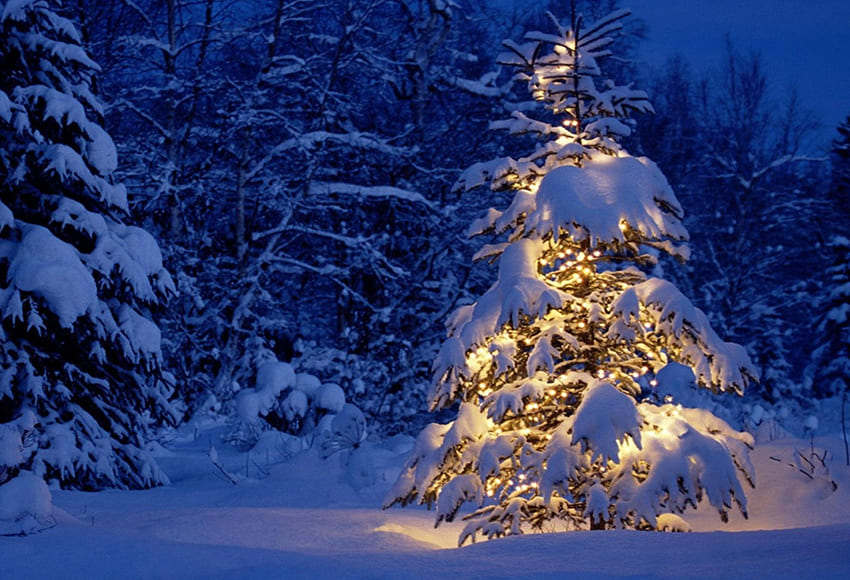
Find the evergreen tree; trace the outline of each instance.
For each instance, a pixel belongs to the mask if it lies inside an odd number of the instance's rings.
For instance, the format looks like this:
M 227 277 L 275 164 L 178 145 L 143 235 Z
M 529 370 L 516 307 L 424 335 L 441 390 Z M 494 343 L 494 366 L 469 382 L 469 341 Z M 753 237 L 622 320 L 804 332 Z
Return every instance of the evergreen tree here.
M 850 116 L 837 128 L 839 135 L 833 142 L 832 151 L 832 179 L 830 209 L 838 214 L 838 219 L 836 225 L 842 235 L 850 235 L 850 225 L 847 220 L 850 216 Z
M 806 370 L 806 380 L 811 383 L 811 391 L 815 396 L 826 397 L 838 395 L 847 392 L 850 385 L 850 238 L 850 228 L 847 223 L 850 188 L 850 116 L 846 121 L 838 127 L 838 137 L 833 141 L 832 154 L 832 182 L 829 199 L 834 224 L 831 229 L 841 233 L 828 240 L 827 247 L 831 254 L 831 266 L 827 268 L 822 283 L 821 298 L 817 306 L 819 313 L 815 346 L 811 361 Z
M 831 239 L 828 246 L 833 252 L 834 257 L 833 266 L 826 271 L 825 296 L 821 304 L 821 315 L 817 326 L 818 336 L 817 346 L 812 355 L 812 361 L 807 370 L 808 380 L 812 381 L 811 390 L 815 396 L 826 397 L 842 394 L 850 384 L 850 240 L 842 235 Z
M 0 3 L 0 59 L 4 73 L 0 81 L 0 364 L 0 431 L 4 431 L 5 449 L 0 449 L 0 472 L 0 483 L 26 470 L 66 486 L 92 489 L 104 486 L 147 487 L 165 480 L 145 447 L 155 423 L 172 419 L 169 376 L 161 371 L 160 332 L 150 315 L 175 289 L 154 239 L 145 230 L 123 223 L 128 206 L 125 188 L 112 178 L 117 159 L 114 143 L 101 126 L 102 109 L 92 92 L 93 75 L 99 70 L 83 49 L 73 24 L 56 13 L 54 3 L 44 0 Z
M 734 501 L 746 516 L 746 501 L 737 473 L 751 480 L 747 449 L 752 440 L 704 410 L 654 403 L 651 393 L 656 374 L 673 360 L 690 366 L 699 384 L 712 390 L 740 392 L 757 374 L 742 347 L 719 340 L 703 315 L 669 282 L 647 276 L 640 268 L 654 265 L 658 251 L 684 259 L 688 256 L 682 211 L 664 176 L 649 159 L 631 157 L 619 143 L 629 133 L 628 114 L 652 110 L 645 93 L 604 79 L 599 66 L 628 12 L 616 12 L 585 28 L 574 9 L 569 28 L 556 24 L 556 34 L 529 33 L 524 44 L 505 43 L 510 52 L 502 61 L 516 68 L 536 100 L 546 105 L 546 117 L 531 118 L 521 106 L 511 120 L 494 124 L 517 135 L 535 135 L 540 142 L 532 155 L 477 164 L 465 172 L 459 185 L 470 188 L 489 183 L 491 189 L 512 191 L 513 201 L 505 211 L 492 210 L 472 226 L 471 234 L 504 234 L 503 241 L 486 245 L 476 257 L 499 262 L 498 280 L 473 304 L 459 308 L 448 322 L 449 334 L 434 364 L 433 409 L 457 408 L 457 418 L 449 424 L 432 424 L 423 430 L 386 504 L 437 503 L 437 523 L 452 520 L 466 501 L 477 505 L 460 537 L 460 544 L 480 533 L 489 538 L 535 529 L 552 529 L 554 521 L 563 521 L 565 528 L 656 527 L 659 515 L 680 512 L 706 497 L 724 518 Z

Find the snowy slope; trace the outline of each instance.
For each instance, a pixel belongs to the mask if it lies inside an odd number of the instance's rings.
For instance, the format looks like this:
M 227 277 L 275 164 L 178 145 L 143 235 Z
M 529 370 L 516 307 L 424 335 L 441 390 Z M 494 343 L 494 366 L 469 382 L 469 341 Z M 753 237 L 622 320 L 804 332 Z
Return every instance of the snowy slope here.
M 216 436 L 212 433 L 193 440 L 174 443 L 160 453 L 160 462 L 173 481 L 171 486 L 146 491 L 89 493 L 54 491 L 54 502 L 61 510 L 58 526 L 30 537 L 0 537 L 1 578 L 335 578 L 613 578 L 843 578 L 850 566 L 850 470 L 843 466 L 843 450 L 838 439 L 816 440 L 815 448 L 829 447 L 828 470 L 818 469 L 811 480 L 795 465 L 795 452 L 809 453 L 806 441 L 786 440 L 761 446 L 752 454 L 757 469 L 758 489 L 749 493 L 751 520 L 734 519 L 725 527 L 709 508 L 687 518 L 697 533 L 669 534 L 620 531 L 530 535 L 482 543 L 460 549 L 453 548 L 462 522 L 433 529 L 433 513 L 413 508 L 380 511 L 381 498 L 399 470 L 409 441 L 400 439 L 366 449 L 354 464 L 374 468 L 376 482 L 357 491 L 347 482 L 362 482 L 345 469 L 339 453 L 324 461 L 310 451 L 276 464 L 271 454 L 241 454 L 220 446 L 217 454 L 226 470 L 239 481 L 233 486 L 212 466 L 207 449 Z

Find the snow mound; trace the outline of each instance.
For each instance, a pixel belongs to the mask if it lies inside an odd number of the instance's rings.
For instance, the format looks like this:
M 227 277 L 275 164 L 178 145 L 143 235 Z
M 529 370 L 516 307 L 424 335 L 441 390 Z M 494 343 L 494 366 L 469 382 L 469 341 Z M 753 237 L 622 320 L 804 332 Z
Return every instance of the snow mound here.
M 0 535 L 30 534 L 55 525 L 52 500 L 50 491 L 42 478 L 28 471 L 24 471 L 18 474 L 14 479 L 0 486 Z

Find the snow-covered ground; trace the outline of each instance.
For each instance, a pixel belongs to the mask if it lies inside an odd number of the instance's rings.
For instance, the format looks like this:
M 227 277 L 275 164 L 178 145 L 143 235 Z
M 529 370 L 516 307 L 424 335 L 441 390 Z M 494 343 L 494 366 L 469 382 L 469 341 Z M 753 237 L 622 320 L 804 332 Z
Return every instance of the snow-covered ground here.
M 382 497 L 398 472 L 411 441 L 401 438 L 366 447 L 348 463 L 341 452 L 325 460 L 309 450 L 278 463 L 274 441 L 265 452 L 241 453 L 218 443 L 215 430 L 174 442 L 160 452 L 159 461 L 172 480 L 172 485 L 147 491 L 111 491 L 95 493 L 52 491 L 58 522 L 55 527 L 27 537 L 0 537 L 0 579 L 46 578 L 283 578 L 287 579 L 424 578 L 838 578 L 850 578 L 850 468 L 845 467 L 843 443 L 838 436 L 814 440 L 815 452 L 828 451 L 825 468 L 814 458 L 814 471 L 798 455 L 811 459 L 811 443 L 794 439 L 759 445 L 752 455 L 757 471 L 757 488 L 749 492 L 750 520 L 734 516 L 724 525 L 712 510 L 702 510 L 686 517 L 695 531 L 686 534 L 616 531 L 529 535 L 479 543 L 459 549 L 454 547 L 461 523 L 433 527 L 433 514 L 420 508 L 380 510 Z M 212 463 L 208 449 L 212 440 L 220 463 L 238 483 L 232 484 Z

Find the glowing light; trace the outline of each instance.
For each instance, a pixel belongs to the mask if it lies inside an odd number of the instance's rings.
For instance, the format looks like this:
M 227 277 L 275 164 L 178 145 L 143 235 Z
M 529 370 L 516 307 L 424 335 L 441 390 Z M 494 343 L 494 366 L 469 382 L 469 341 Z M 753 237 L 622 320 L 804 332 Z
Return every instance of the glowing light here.
M 653 379 L 651 380 L 650 380 L 649 384 L 653 387 L 657 386 L 657 380 Z

